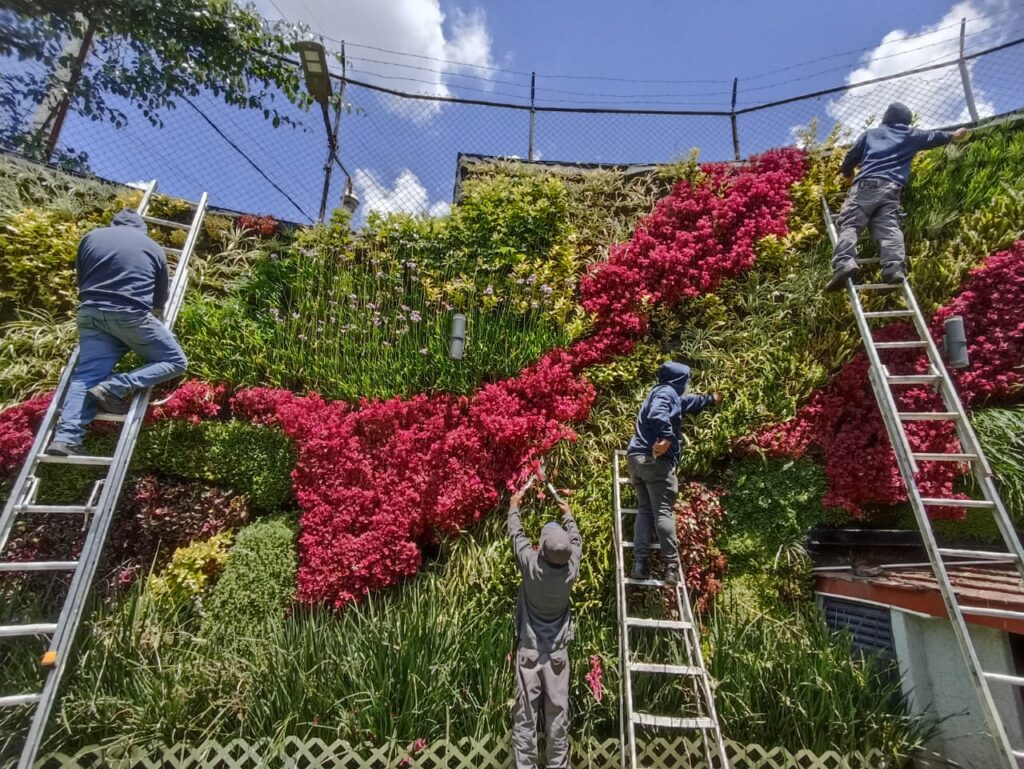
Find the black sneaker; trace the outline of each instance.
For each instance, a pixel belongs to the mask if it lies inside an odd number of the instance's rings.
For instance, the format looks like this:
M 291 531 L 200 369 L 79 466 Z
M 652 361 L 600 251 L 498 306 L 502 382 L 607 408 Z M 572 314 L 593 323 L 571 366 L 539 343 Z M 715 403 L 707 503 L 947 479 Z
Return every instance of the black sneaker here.
M 633 579 L 643 580 L 647 579 L 647 570 L 644 565 L 634 564 L 630 574 L 630 578 Z
M 896 286 L 901 285 L 906 279 L 906 275 L 901 269 L 900 271 L 887 275 L 883 275 L 882 280 L 884 283 Z
M 105 387 L 101 384 L 88 389 L 88 394 L 94 398 L 103 412 L 111 414 L 127 414 L 129 409 L 129 401 L 114 395 Z
M 70 456 L 80 456 L 86 453 L 82 446 L 68 443 L 63 441 L 52 441 L 43 453 L 52 456 L 59 456 L 63 457 Z
M 860 268 L 855 265 L 851 267 L 842 268 L 834 272 L 831 278 L 825 288 L 825 292 L 837 292 L 845 288 L 848 279 L 852 279 L 856 283 L 860 277 Z
M 677 565 L 672 564 L 667 566 L 666 564 L 664 582 L 668 585 L 677 585 L 679 582 L 679 569 Z

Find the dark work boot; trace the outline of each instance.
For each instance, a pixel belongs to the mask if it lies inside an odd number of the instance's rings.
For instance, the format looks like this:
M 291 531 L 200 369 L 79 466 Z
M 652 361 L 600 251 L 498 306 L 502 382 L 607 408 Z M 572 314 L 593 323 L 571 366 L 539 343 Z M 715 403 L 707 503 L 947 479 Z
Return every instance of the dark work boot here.
M 88 389 L 88 393 L 97 403 L 102 411 L 111 414 L 127 414 L 130 404 L 128 400 L 117 397 L 101 384 L 99 384 Z
M 890 273 L 883 274 L 882 279 L 883 282 L 891 285 L 898 286 L 906 280 L 906 276 L 902 268 Z
M 647 578 L 647 569 L 645 564 L 641 562 L 634 562 L 629 578 L 642 580 Z
M 841 291 L 846 285 L 848 279 L 852 279 L 856 283 L 860 277 L 860 268 L 856 264 L 846 267 L 842 267 L 835 271 L 825 288 L 825 292 L 834 292 Z
M 677 585 L 680 579 L 679 574 L 679 568 L 677 563 L 666 563 L 665 568 L 665 576 L 664 580 L 667 585 Z
M 86 454 L 84 448 L 80 445 L 55 440 L 51 442 L 44 452 L 46 454 L 52 456 L 78 456 Z

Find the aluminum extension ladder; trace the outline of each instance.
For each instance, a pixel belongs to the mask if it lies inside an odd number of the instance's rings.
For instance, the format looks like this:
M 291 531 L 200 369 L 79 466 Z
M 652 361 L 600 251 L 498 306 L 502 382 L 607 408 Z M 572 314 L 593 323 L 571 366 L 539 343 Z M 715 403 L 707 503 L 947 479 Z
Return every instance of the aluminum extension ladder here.
M 10 708 L 34 705 L 35 709 L 16 769 L 31 769 L 43 735 L 84 609 L 85 604 L 149 400 L 149 391 L 135 393 L 126 415 L 98 414 L 97 419 L 123 423 L 113 456 L 50 456 L 43 453 L 53 434 L 79 353 L 76 346 L 60 378 L 55 394 L 37 432 L 29 455 L 12 487 L 0 518 L 0 572 L 72 572 L 70 585 L 57 621 L 0 626 L 0 637 L 37 637 L 48 640 L 40 665 L 47 671 L 41 692 L 7 694 L 0 689 L 0 707 Z M 52 516 L 81 516 L 86 534 L 79 560 L 20 562 L 3 560 L 3 552 L 17 521 L 23 517 Z M 183 229 L 188 233 L 181 249 L 165 247 L 165 251 L 178 257 L 170 284 L 163 322 L 171 329 L 181 308 L 187 285 L 189 261 L 200 234 L 207 203 L 206 192 L 195 205 L 191 224 L 182 224 L 145 215 L 158 184 L 153 180 L 147 184 L 138 212 L 146 222 L 157 227 Z M 108 467 L 106 476 L 95 482 L 87 501 L 81 505 L 54 505 L 36 503 L 41 484 L 36 471 L 42 463 L 48 464 Z
M 870 363 L 869 378 L 886 427 L 940 592 L 998 752 L 1002 769 L 1013 769 L 1024 764 L 1024 750 L 1013 750 L 989 687 L 989 682 L 1024 687 L 1024 677 L 987 672 L 983 670 L 964 618 L 967 615 L 1022 619 L 1024 613 L 960 604 L 947 571 L 947 559 L 968 558 L 993 563 L 1014 563 L 1024 579 L 1024 550 L 999 495 L 989 466 L 908 281 L 898 286 L 882 283 L 855 284 L 848 279 L 847 288 L 857 325 Z M 990 510 L 1006 545 L 1006 552 L 967 550 L 940 547 L 934 537 L 927 510 L 936 507 L 958 507 Z M 914 479 L 920 462 L 968 462 L 983 499 L 967 500 L 923 497 Z M 962 450 L 957 453 L 927 453 L 913 451 L 903 426 L 908 421 L 952 422 L 955 426 Z M 943 397 L 945 412 L 899 412 L 892 387 L 931 384 Z M 913 375 L 892 375 L 881 361 L 880 352 L 887 349 L 922 349 L 929 359 L 929 373 Z M 915 328 L 918 338 L 903 341 L 875 342 L 869 321 L 875 319 L 909 318 Z M 859 292 L 897 291 L 906 308 L 865 312 Z M 833 247 L 837 239 L 836 227 L 826 200 L 822 198 L 825 223 Z M 859 259 L 857 264 L 864 266 L 877 264 L 879 259 Z
M 620 692 L 620 716 L 621 764 L 624 769 L 640 769 L 637 727 L 677 734 L 696 733 L 699 737 L 707 769 L 728 769 L 728 762 L 715 706 L 712 684 L 703 660 L 698 626 L 695 620 L 686 585 L 681 575 L 674 589 L 677 619 L 662 619 L 631 616 L 626 587 L 662 589 L 672 586 L 659 579 L 634 579 L 627 576 L 625 554 L 634 544 L 623 537 L 623 517 L 637 514 L 636 508 L 622 508 L 621 487 L 631 483 L 628 473 L 623 475 L 622 466 L 627 452 L 619 450 L 613 456 L 614 538 L 616 558 L 616 579 L 621 661 Z M 665 676 L 670 679 L 688 681 L 693 685 L 693 704 L 696 715 L 658 715 L 637 710 L 634 706 L 634 678 L 636 674 Z M 671 664 L 636 659 L 631 642 L 631 632 L 649 633 L 679 640 L 686 664 Z M 714 755 L 718 757 L 718 764 L 712 763 Z M 658 550 L 659 545 L 652 544 L 652 549 Z

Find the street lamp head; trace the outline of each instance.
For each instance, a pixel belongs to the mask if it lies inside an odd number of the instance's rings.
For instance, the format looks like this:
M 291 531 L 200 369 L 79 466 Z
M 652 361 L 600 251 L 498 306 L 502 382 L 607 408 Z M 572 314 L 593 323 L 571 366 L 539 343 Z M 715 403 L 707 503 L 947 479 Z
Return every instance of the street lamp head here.
M 342 207 L 351 213 L 354 213 L 360 202 L 358 198 L 354 193 L 351 178 L 347 178 L 346 185 L 342 200 Z
M 321 43 L 314 41 L 300 41 L 295 45 L 299 53 L 307 88 L 314 99 L 322 105 L 326 105 L 330 99 L 332 91 L 325 49 Z

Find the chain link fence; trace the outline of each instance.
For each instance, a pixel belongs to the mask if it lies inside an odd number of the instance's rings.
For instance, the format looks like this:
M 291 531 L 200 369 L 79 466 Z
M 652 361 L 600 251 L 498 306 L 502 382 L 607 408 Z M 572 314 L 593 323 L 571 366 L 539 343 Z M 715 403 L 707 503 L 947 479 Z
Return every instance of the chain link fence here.
M 540 87 L 538 100 L 521 84 L 496 84 L 478 100 L 408 93 L 369 82 L 370 74 L 353 69 L 347 77 L 335 75 L 335 88 L 344 94 L 338 134 L 340 167 L 334 167 L 327 192 L 327 211 L 339 205 L 348 176 L 359 202 L 356 224 L 372 213 L 444 214 L 453 200 L 460 155 L 507 157 L 573 166 L 655 164 L 676 161 L 697 148 L 703 161 L 730 161 L 803 140 L 808 126 L 816 126 L 818 139 L 837 129 L 846 140 L 878 120 L 889 102 L 900 99 L 914 110 L 920 128 L 981 124 L 1024 108 L 1024 37 L 970 54 L 948 57 L 907 71 L 867 78 L 857 76 L 857 83 L 766 103 L 757 99 L 769 86 L 737 84 L 717 86 L 713 110 L 679 110 L 650 107 L 639 109 L 566 106 L 569 91 Z M 124 184 L 157 177 L 163 192 L 195 200 L 204 189 L 216 207 L 309 224 L 318 218 L 328 156 L 326 127 L 316 104 L 311 112 L 298 108 L 282 94 L 271 96 L 273 105 L 286 121 L 275 128 L 260 111 L 227 107 L 215 94 L 204 92 L 180 101 L 151 125 L 128 103 L 118 104 L 128 118 L 122 126 L 90 120 L 71 109 L 59 138 L 57 156 L 76 157 L 82 170 Z M 39 93 L 29 93 L 25 84 L 40 76 L 31 63 L 0 58 L 0 147 L 13 152 L 38 111 Z

